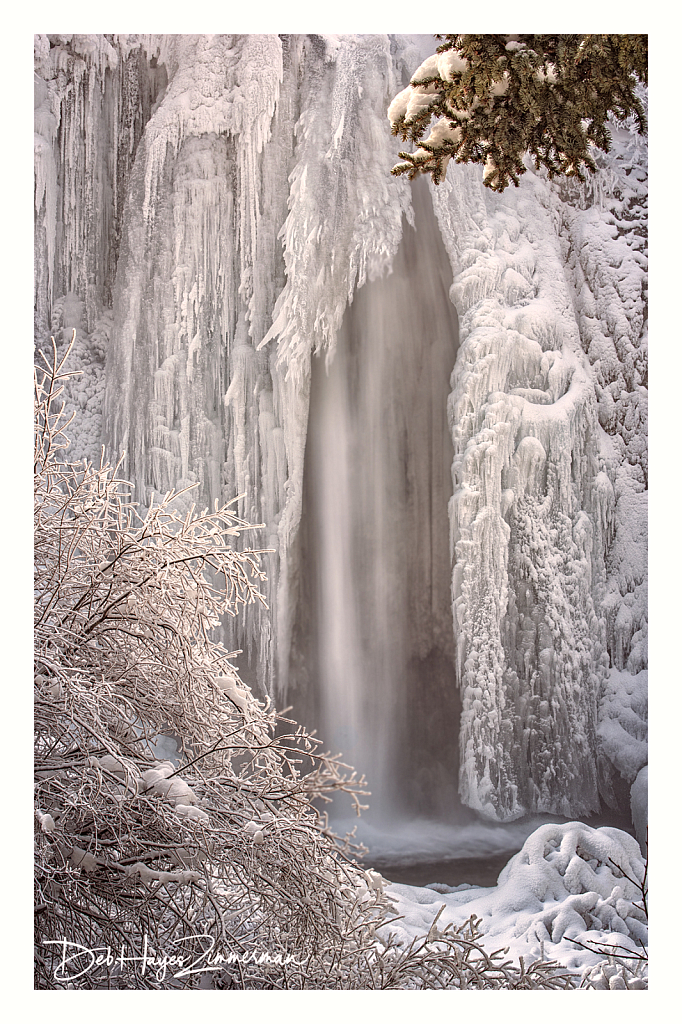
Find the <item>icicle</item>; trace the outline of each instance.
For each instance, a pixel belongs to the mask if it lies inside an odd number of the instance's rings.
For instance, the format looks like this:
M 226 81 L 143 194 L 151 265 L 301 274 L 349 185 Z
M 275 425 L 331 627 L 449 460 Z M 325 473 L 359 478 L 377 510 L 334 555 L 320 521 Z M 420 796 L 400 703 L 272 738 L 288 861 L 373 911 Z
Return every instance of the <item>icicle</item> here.
M 309 354 L 322 350 L 331 355 L 343 312 L 356 287 L 387 270 L 401 235 L 401 217 L 409 202 L 409 185 L 386 176 L 385 169 L 394 149 L 385 119 L 385 108 L 395 75 L 387 37 L 339 37 L 327 58 L 310 51 L 307 61 L 322 68 L 329 81 L 327 89 L 313 92 L 298 121 L 297 162 L 290 178 L 289 214 L 281 230 L 288 281 L 276 303 L 272 325 L 261 344 L 277 339 L 278 361 L 288 375 L 300 380 L 308 371 Z M 357 86 L 371 101 L 361 100 Z

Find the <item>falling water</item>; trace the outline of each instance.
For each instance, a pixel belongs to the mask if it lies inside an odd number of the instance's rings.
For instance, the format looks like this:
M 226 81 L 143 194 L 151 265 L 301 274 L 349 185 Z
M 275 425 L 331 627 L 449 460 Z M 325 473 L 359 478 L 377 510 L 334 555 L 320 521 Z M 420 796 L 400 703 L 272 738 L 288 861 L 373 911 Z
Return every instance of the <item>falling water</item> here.
M 425 181 L 413 189 L 415 228 L 407 225 L 391 274 L 361 287 L 346 313 L 331 366 L 316 358 L 313 370 L 305 478 L 303 573 L 308 576 L 307 629 L 299 624 L 310 661 L 307 707 L 326 743 L 367 776 L 372 795 L 371 808 L 375 821 L 416 809 L 445 812 L 456 805 L 458 713 L 453 655 L 447 508 L 451 492 L 452 448 L 445 411 L 458 341 L 457 313 L 447 294 L 452 277 Z

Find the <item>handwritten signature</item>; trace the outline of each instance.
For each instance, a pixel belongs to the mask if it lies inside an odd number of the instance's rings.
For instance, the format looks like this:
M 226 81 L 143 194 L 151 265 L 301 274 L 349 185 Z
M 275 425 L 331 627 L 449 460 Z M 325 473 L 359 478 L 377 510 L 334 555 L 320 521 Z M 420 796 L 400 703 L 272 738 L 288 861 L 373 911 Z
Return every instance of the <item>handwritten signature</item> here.
M 119 968 L 121 973 L 134 964 L 140 965 L 140 975 L 152 974 L 159 981 L 165 980 L 171 970 L 173 979 L 180 979 L 209 971 L 217 971 L 227 964 L 256 964 L 262 966 L 282 966 L 288 964 L 301 965 L 292 954 L 253 950 L 242 953 L 231 951 L 225 954 L 215 949 L 215 938 L 206 933 L 179 938 L 171 945 L 178 946 L 203 940 L 209 945 L 198 953 L 169 953 L 150 949 L 147 936 L 144 936 L 142 954 L 136 956 L 131 948 L 130 955 L 126 955 L 127 945 L 122 943 L 119 953 L 114 953 L 111 946 L 105 946 L 90 948 L 66 939 L 46 940 L 43 945 L 61 946 L 61 957 L 54 970 L 54 978 L 58 981 L 72 981 L 99 968 Z

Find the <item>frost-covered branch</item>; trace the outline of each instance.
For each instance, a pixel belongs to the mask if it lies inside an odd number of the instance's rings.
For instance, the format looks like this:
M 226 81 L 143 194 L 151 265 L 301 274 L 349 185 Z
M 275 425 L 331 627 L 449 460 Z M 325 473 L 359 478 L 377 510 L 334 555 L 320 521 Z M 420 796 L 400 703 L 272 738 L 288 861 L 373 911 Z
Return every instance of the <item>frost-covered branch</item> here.
M 643 989 L 648 987 L 648 946 L 640 939 L 639 943 L 640 949 L 633 949 L 618 942 L 584 943 L 572 937 L 571 942 L 581 948 L 604 958 L 599 964 L 584 971 L 581 987 L 596 989 Z M 610 865 L 642 895 L 638 902 L 633 901 L 633 907 L 640 909 L 648 924 L 648 859 L 645 863 L 643 875 L 640 879 L 635 878 L 619 864 L 609 857 Z

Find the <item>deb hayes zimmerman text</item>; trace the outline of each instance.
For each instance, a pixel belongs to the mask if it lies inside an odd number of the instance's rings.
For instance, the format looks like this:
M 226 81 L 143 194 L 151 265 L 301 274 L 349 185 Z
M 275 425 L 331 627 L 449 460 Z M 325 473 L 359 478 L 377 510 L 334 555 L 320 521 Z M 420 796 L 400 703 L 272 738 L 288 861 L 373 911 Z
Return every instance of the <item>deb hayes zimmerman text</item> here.
M 109 946 L 90 948 L 64 938 L 46 941 L 43 945 L 57 947 L 54 970 L 54 980 L 60 982 L 69 982 L 89 974 L 111 972 L 121 975 L 131 970 L 143 976 L 152 974 L 157 981 L 164 981 L 168 977 L 179 979 L 206 972 L 219 970 L 226 964 L 251 963 L 263 966 L 281 966 L 299 963 L 293 955 L 282 953 L 272 954 L 267 951 L 252 950 L 246 953 L 231 952 L 225 953 L 215 949 L 215 939 L 206 933 L 182 938 L 174 942 L 173 947 L 181 947 L 172 953 L 151 950 L 145 934 L 142 953 L 136 956 L 132 950 L 127 954 L 127 944 L 122 944 L 118 953 Z M 199 950 L 184 947 L 198 942 L 204 947 Z

